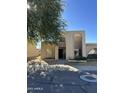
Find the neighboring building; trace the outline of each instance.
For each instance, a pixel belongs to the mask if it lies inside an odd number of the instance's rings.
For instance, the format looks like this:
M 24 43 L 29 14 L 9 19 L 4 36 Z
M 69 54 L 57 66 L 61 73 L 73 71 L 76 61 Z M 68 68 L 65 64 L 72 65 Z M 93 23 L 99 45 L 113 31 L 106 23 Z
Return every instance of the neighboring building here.
M 97 44 L 95 43 L 86 43 L 86 52 L 87 56 L 89 54 L 97 54 Z
M 90 51 L 90 50 L 95 49 L 96 51 L 97 45 L 98 44 L 86 44 L 85 39 L 85 32 L 83 31 L 69 31 L 62 33 L 62 37 L 63 37 L 60 41 L 58 45 L 57 47 L 57 45 L 53 45 L 44 43 L 42 43 L 42 53 L 41 51 L 42 58 L 52 58 L 57 60 L 60 59 L 72 59 L 76 57 L 77 56 L 87 57 L 87 56 Z

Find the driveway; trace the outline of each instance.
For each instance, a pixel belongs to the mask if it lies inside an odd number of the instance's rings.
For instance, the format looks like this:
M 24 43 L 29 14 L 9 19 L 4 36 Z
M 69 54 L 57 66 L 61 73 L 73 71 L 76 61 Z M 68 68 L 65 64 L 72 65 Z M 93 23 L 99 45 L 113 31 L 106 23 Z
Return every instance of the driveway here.
M 40 70 L 34 71 L 38 68 L 36 64 L 36 66 L 29 66 L 32 71 L 32 67 L 34 69 L 32 74 L 28 72 L 27 77 L 27 93 L 97 93 L 97 82 L 90 82 L 80 79 L 81 74 L 82 75 L 86 75 L 90 74 L 93 75 L 91 74 L 97 75 L 96 66 L 94 65 L 95 66 L 91 66 L 84 64 L 86 65 L 82 64 L 83 65 L 76 63 L 78 64 L 70 64 L 70 66 L 74 67 L 79 69 L 79 71 L 69 71 L 68 68 L 65 72 L 65 70 L 55 70 L 51 71 L 51 70 L 49 71 L 45 70 L 46 68 L 47 70 L 46 66 L 44 70 Z M 58 67 L 57 65 L 56 69 L 60 69 L 59 65 Z M 39 64 L 40 69 L 42 69 L 40 65 Z M 64 62 L 62 61 L 61 61 L 62 63 Z M 48 67 L 50 66 L 48 65 L 47 65 Z
M 79 77 L 81 77 L 79 76 L 87 73 L 85 72 L 94 73 L 96 74 L 96 72 L 85 71 L 81 73 L 76 72 L 60 71 L 56 71 L 54 72 L 50 73 L 52 74 L 48 74 L 44 77 L 42 77 L 40 76 L 35 74 L 33 78 L 29 77 L 28 78 L 28 84 L 27 82 L 28 89 L 28 93 L 97 93 L 97 83 L 90 83 L 80 79 Z

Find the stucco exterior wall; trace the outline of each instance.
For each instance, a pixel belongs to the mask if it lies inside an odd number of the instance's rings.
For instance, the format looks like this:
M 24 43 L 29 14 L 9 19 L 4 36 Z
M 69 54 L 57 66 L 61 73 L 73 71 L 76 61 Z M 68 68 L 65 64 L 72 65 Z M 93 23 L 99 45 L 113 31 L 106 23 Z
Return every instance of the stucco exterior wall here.
M 66 32 L 65 36 L 66 38 L 66 59 L 70 59 L 74 58 L 74 37 L 73 39 L 74 35 L 73 32 Z
M 83 32 L 82 35 L 82 56 L 85 57 L 86 57 L 86 45 L 85 36 L 85 32 Z
M 87 56 L 89 52 L 91 49 L 97 48 L 97 44 L 93 43 L 87 43 L 86 46 L 86 52 Z
M 29 43 L 28 41 L 27 46 L 27 57 L 34 57 L 40 55 L 40 50 L 36 49 L 34 44 L 33 43 Z
M 82 49 L 82 33 L 78 33 L 80 32 L 76 33 L 73 33 L 74 35 L 73 39 L 74 37 L 74 48 L 77 49 Z
M 58 46 L 55 46 L 55 60 L 58 60 Z
M 49 44 L 42 43 L 42 44 L 41 57 L 44 58 L 55 58 L 55 45 L 51 44 L 53 45 Z

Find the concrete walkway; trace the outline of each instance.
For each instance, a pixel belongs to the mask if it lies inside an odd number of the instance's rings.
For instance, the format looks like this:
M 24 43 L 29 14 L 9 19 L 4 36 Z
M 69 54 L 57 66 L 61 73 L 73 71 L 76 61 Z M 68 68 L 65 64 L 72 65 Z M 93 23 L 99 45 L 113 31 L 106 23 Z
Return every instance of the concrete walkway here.
M 53 63 L 54 62 L 51 62 L 47 63 L 51 65 L 56 64 L 64 64 L 69 65 L 78 69 L 80 70 L 78 71 L 86 71 L 84 70 L 92 71 L 96 71 L 97 69 L 97 62 L 93 62 L 81 63 L 69 63 L 65 60 L 59 60 L 57 61 Z
M 90 71 L 96 71 L 97 70 L 97 66 L 72 66 L 74 67 L 78 69 L 79 69 L 80 73 L 82 71 L 87 71 L 85 70 Z

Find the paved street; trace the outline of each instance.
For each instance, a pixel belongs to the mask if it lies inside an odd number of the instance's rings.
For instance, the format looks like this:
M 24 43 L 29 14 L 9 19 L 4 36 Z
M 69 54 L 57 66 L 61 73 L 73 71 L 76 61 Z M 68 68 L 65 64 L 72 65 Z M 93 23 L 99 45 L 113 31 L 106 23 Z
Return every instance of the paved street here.
M 97 84 L 95 83 L 91 83 L 84 81 L 80 79 L 80 75 L 86 74 L 87 72 L 91 74 L 96 74 L 96 71 L 84 71 L 80 73 L 78 72 L 62 71 L 53 71 L 55 72 L 48 73 L 44 76 L 40 75 L 37 73 L 33 74 L 28 77 L 28 93 L 97 93 Z

